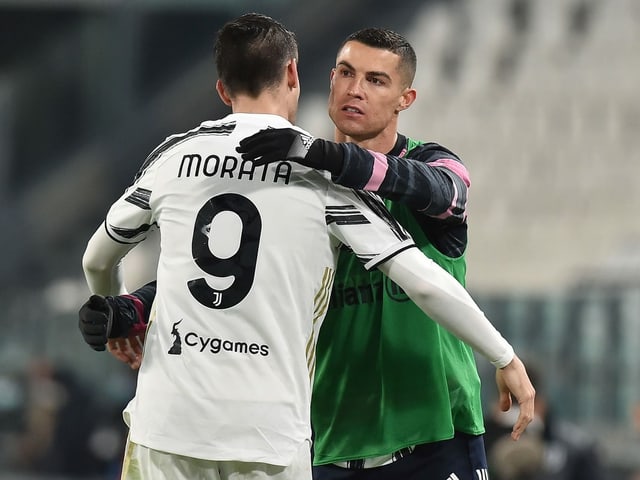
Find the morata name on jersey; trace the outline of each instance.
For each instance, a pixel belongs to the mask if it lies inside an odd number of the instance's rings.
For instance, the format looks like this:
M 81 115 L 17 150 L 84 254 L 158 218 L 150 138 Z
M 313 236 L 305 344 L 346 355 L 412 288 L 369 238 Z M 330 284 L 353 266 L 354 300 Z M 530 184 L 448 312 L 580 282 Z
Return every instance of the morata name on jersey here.
M 288 184 L 291 176 L 292 166 L 290 162 L 282 161 L 276 164 L 274 169 L 269 168 L 269 164 L 256 167 L 252 160 L 242 160 L 234 156 L 228 155 L 223 157 L 213 154 L 204 157 L 198 153 L 185 154 L 181 160 L 177 176 L 179 178 L 185 178 L 205 176 L 206 177 L 217 177 L 223 179 L 231 179 L 256 181 Z

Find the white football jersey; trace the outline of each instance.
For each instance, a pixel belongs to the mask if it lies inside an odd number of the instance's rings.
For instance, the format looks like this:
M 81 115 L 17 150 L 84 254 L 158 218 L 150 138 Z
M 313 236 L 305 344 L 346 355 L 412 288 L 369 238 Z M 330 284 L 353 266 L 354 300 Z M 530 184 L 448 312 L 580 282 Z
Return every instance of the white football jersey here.
M 317 333 L 327 309 L 339 245 L 349 247 L 369 269 L 413 245 L 413 240 L 392 218 L 378 197 L 332 184 L 329 174 L 286 161 L 256 168 L 235 151 L 240 140 L 266 127 L 294 127 L 280 116 L 254 114 L 232 114 L 220 120 L 207 122 L 184 134 L 170 137 L 152 152 L 133 183 L 109 211 L 105 223 L 108 234 L 117 242 L 134 243 L 142 241 L 151 227 L 161 229 L 155 312 L 148 327 L 143 361 L 135 396 L 125 410 L 132 441 L 151 448 L 186 456 L 219 461 L 230 460 L 288 465 L 301 443 L 310 439 L 310 399 Z

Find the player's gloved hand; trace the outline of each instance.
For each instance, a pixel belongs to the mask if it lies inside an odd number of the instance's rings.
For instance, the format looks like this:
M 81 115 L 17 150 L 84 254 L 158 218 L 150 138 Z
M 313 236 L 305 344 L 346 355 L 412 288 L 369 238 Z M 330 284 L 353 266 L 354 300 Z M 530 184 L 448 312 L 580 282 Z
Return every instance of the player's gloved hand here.
M 136 334 L 144 330 L 145 325 L 143 319 L 139 319 L 132 300 L 128 296 L 104 297 L 97 295 L 92 295 L 79 311 L 79 328 L 87 344 L 97 351 L 104 351 L 108 339 L 128 337 L 130 333 Z
M 99 295 L 92 295 L 86 303 L 82 305 L 79 311 L 79 329 L 86 343 L 92 348 L 97 351 L 104 351 L 113 326 L 113 310 L 106 298 Z
M 256 166 L 260 166 L 275 162 L 285 161 L 292 161 L 311 168 L 328 171 L 334 176 L 339 175 L 342 169 L 344 153 L 340 144 L 319 139 L 315 139 L 292 128 L 282 128 L 278 129 L 271 128 L 260 131 L 242 140 L 236 150 L 244 160 L 252 160 Z

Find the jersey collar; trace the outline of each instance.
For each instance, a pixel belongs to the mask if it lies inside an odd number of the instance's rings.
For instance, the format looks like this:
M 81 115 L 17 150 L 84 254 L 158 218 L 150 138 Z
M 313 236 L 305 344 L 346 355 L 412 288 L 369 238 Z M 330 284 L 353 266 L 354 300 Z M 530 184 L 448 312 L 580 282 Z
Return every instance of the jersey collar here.
M 398 157 L 402 157 L 406 154 L 407 150 L 407 140 L 405 136 L 399 133 L 398 132 L 396 142 L 392 148 L 387 154 Z

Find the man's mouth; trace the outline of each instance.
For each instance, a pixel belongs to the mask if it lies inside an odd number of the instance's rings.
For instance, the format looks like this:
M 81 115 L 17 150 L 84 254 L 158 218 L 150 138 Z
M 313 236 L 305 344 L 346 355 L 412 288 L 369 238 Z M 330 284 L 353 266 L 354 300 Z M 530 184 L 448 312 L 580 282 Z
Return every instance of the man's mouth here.
M 364 113 L 361 110 L 355 107 L 349 106 L 344 106 L 342 110 L 347 112 L 360 114 Z

